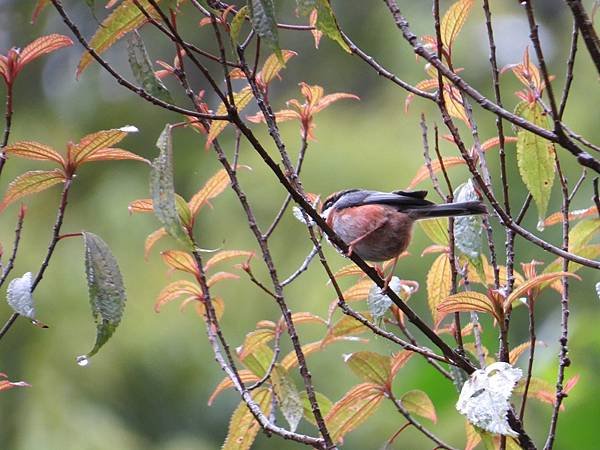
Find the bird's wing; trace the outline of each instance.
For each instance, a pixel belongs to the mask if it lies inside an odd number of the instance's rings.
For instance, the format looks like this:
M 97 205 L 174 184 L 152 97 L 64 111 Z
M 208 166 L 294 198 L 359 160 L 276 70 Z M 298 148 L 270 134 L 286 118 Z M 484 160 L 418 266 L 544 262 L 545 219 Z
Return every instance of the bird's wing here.
M 401 211 L 409 209 L 430 206 L 435 204 L 424 198 L 427 193 L 426 191 L 418 191 L 410 192 L 396 191 L 391 193 L 377 192 L 372 192 L 370 193 L 362 199 L 361 204 L 381 204 L 393 206 L 397 208 Z

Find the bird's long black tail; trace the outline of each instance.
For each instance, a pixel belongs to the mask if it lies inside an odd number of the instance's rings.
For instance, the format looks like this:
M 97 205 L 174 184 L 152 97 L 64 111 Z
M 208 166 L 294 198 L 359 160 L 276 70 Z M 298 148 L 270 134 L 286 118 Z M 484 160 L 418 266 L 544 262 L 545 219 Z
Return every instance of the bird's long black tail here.
M 431 205 L 419 207 L 405 211 L 416 220 L 439 217 L 476 215 L 488 213 L 486 205 L 479 201 L 468 201 L 470 202 L 449 203 L 447 204 Z

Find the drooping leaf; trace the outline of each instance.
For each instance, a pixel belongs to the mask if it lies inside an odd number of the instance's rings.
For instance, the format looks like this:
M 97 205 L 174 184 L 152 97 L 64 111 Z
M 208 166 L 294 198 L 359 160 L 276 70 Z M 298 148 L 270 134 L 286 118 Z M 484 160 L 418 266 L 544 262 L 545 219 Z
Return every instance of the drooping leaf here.
M 96 341 L 93 348 L 87 355 L 78 358 L 79 363 L 86 361 L 98 351 L 109 339 L 115 331 L 121 320 L 125 306 L 126 298 L 125 290 L 121 274 L 116 260 L 107 244 L 97 235 L 87 232 L 83 232 L 85 256 L 85 269 L 92 312 L 97 328 Z
M 513 348 L 509 353 L 509 364 L 514 365 L 522 354 L 526 351 L 530 349 L 531 345 L 531 341 L 527 341 Z M 544 345 L 542 341 L 536 341 L 536 345 Z
M 419 226 L 428 237 L 435 243 L 439 245 L 448 246 L 449 242 L 448 233 L 448 218 L 437 218 L 435 219 L 430 219 L 418 221 Z
M 236 280 L 240 278 L 239 275 L 234 274 L 229 272 L 223 272 L 223 271 L 215 274 L 210 277 L 207 281 L 207 285 L 210 287 L 219 282 L 222 281 L 229 279 L 236 279 Z
M 443 17 L 440 24 L 441 39 L 444 46 L 450 51 L 458 35 L 466 21 L 473 4 L 473 0 L 459 0 L 451 6 Z
M 5 151 L 7 155 L 12 155 L 26 159 L 33 160 L 40 160 L 53 161 L 64 167 L 65 164 L 64 159 L 61 155 L 52 148 L 41 143 L 30 141 L 21 141 L 5 147 Z
M 243 110 L 249 103 L 253 97 L 251 86 L 247 86 L 242 89 L 233 95 L 235 106 L 238 112 Z M 222 120 L 215 120 L 211 124 L 206 143 L 206 148 L 209 149 L 213 142 L 230 122 Z M 227 108 L 222 102 L 217 109 L 216 115 L 223 115 L 227 114 Z M 269 0 L 250 0 L 253 1 L 271 1 Z
M 436 258 L 428 272 L 427 279 L 427 289 L 428 305 L 434 319 L 437 322 L 439 313 L 438 307 L 443 300 L 450 294 L 452 285 L 451 262 L 447 254 L 443 253 Z
M 306 344 L 301 347 L 303 353 L 305 357 L 322 349 L 326 345 L 325 341 L 320 340 Z M 281 361 L 281 365 L 288 371 L 292 368 L 298 365 L 298 360 L 295 351 L 290 351 Z
M 27 272 L 21 277 L 13 279 L 9 284 L 7 291 L 7 301 L 9 305 L 16 313 L 33 320 L 35 319 L 35 306 L 31 291 L 32 285 L 32 272 Z
M 124 0 L 100 25 L 93 37 L 89 42 L 90 46 L 100 55 L 128 33 L 139 28 L 146 23 L 148 20 L 138 7 L 133 0 Z M 77 69 L 77 76 L 79 76 L 91 62 L 93 58 L 89 52 L 86 52 L 80 60 Z M 138 4 L 152 17 L 156 19 L 160 18 L 158 13 L 150 4 L 147 0 L 139 0 Z
M 155 214 L 168 233 L 182 243 L 189 247 L 193 246 L 189 235 L 185 229 L 180 217 L 177 205 L 174 187 L 172 156 L 171 125 L 166 125 L 156 144 L 160 151 L 158 156 L 152 163 L 152 167 L 150 179 L 150 189 L 153 202 L 153 209 Z
M 598 210 L 596 206 L 593 206 L 585 209 L 570 211 L 568 215 L 568 220 L 571 221 L 581 219 L 592 216 L 598 216 Z M 552 214 L 545 219 L 543 225 L 545 227 L 561 223 L 563 219 L 563 215 L 561 211 L 559 211 Z
M 0 211 L 3 211 L 8 205 L 22 197 L 43 191 L 56 184 L 65 182 L 65 175 L 60 169 L 55 169 L 50 171 L 45 171 L 39 170 L 26 172 L 15 179 L 9 184 L 4 197 L 0 205 Z
M 31 21 L 30 21 L 33 25 L 37 20 L 37 19 L 43 10 L 49 5 L 50 1 L 51 0 L 38 0 L 36 4 L 35 8 L 32 14 Z
M 167 231 L 163 228 L 161 228 L 148 235 L 145 241 L 144 248 L 144 257 L 147 261 L 151 250 L 156 243 L 162 238 L 168 236 Z
M 230 181 L 229 177 L 225 169 L 220 169 L 217 173 L 210 178 L 205 184 L 189 201 L 189 205 L 192 216 L 195 217 L 204 205 L 209 204 L 209 200 L 213 199 L 223 192 L 229 185 Z
M 149 56 L 143 41 L 138 32 L 134 31 L 128 35 L 127 43 L 128 57 L 129 64 L 135 79 L 144 90 L 151 95 L 172 104 L 172 100 L 169 91 L 162 81 L 156 76 Z
M 519 436 L 509 425 L 507 415 L 510 405 L 509 401 L 515 385 L 522 375 L 522 371 L 504 362 L 496 362 L 484 369 L 475 370 L 463 386 L 456 407 L 459 412 L 467 417 L 470 423 L 489 432 L 514 437 Z
M 246 450 L 250 449 L 260 428 L 260 424 L 256 420 L 244 401 L 242 401 L 232 415 L 227 436 L 221 450 Z M 272 395 L 271 391 L 265 388 L 260 388 L 253 392 L 252 397 L 254 401 L 260 408 L 264 415 L 269 416 L 271 408 Z
M 332 407 L 329 413 L 325 418 L 326 423 L 329 429 L 332 438 L 336 443 L 348 433 L 356 428 L 370 417 L 376 411 L 384 397 L 384 393 L 378 385 L 371 383 L 364 383 L 354 387 L 349 391 L 337 402 Z
M 189 296 L 195 296 L 199 298 L 202 297 L 202 291 L 197 285 L 187 280 L 179 280 L 169 284 L 162 289 L 157 298 L 154 304 L 154 309 L 156 313 L 159 313 L 163 305 L 172 301 L 184 295 Z
M 308 398 L 306 391 L 302 391 L 300 394 L 300 398 L 303 408 L 304 418 L 311 423 L 316 426 L 316 421 L 313 414 L 312 407 Z M 315 396 L 321 413 L 323 417 L 327 416 L 332 406 L 332 401 L 324 395 L 319 392 L 315 392 Z
M 295 384 L 281 364 L 276 364 L 271 373 L 271 380 L 274 392 L 279 406 L 283 415 L 286 419 L 292 432 L 296 430 L 304 414 L 304 410 L 300 396 Z
M 199 271 L 195 261 L 193 257 L 188 253 L 183 251 L 175 250 L 169 250 L 161 252 L 161 256 L 164 262 L 171 268 L 175 270 L 178 270 L 189 273 L 195 276 L 199 276 Z
M 402 395 L 400 399 L 402 404 L 410 413 L 415 414 L 428 419 L 435 423 L 437 419 L 435 408 L 432 401 L 426 393 L 420 390 L 411 390 Z
M 499 321 L 501 320 L 501 313 L 489 297 L 483 294 L 473 291 L 465 291 L 446 297 L 437 307 L 438 313 L 437 322 L 439 323 L 447 314 L 455 312 L 472 311 L 485 313 L 489 313 Z
M 230 24 L 230 36 L 234 44 L 239 44 L 240 42 L 239 37 L 242 27 L 245 22 L 245 20 L 248 16 L 248 6 L 246 5 L 241 7 L 235 15 L 232 20 Z
M 391 375 L 391 363 L 389 357 L 374 352 L 364 351 L 359 351 L 351 354 L 344 358 L 347 365 L 354 373 L 364 381 L 376 384 L 383 387 L 388 385 Z
M 282 55 L 279 43 L 277 24 L 275 16 L 275 8 L 273 0 L 248 0 L 249 15 L 250 15 L 252 25 L 257 34 L 268 47 L 276 54 L 278 58 L 282 59 Z
M 89 158 L 93 156 L 100 150 L 108 149 L 113 145 L 118 143 L 126 137 L 130 133 L 139 131 L 135 126 L 128 125 L 117 129 L 104 130 L 84 136 L 77 144 L 69 149 L 69 159 L 74 162 L 76 166 L 80 165 L 88 161 Z
M 50 34 L 52 35 L 43 36 L 38 38 L 25 47 L 21 52 L 19 56 L 19 66 L 22 67 L 41 56 L 67 46 L 71 46 L 73 42 L 69 37 L 58 34 Z
M 481 251 L 481 247 L 482 221 L 480 217 L 475 215 L 456 217 L 454 220 L 454 233 L 456 248 L 470 259 L 474 260 L 479 258 Z M 469 179 L 466 183 L 459 187 L 455 195 L 455 202 L 477 201 L 478 197 L 471 179 Z
M 211 406 L 214 401 L 219 394 L 225 390 L 234 387 L 233 381 L 227 376 L 219 383 L 209 398 L 208 402 L 208 406 Z M 245 383 L 252 383 L 256 382 L 260 380 L 260 378 L 250 371 L 246 369 L 243 369 L 238 371 L 241 380 Z
M 328 37 L 339 44 L 341 48 L 350 54 L 350 50 L 342 36 L 335 15 L 331 7 L 329 0 L 316 0 L 317 19 L 316 24 L 317 29 L 322 32 Z
M 13 382 L 6 379 L 2 379 L 1 381 L 0 379 L 0 392 L 3 391 L 11 389 L 17 387 L 31 387 L 31 385 L 26 382 L 23 381 Z M 7 378 L 7 375 L 3 373 L 0 373 L 0 378 Z
M 137 212 L 142 213 L 149 213 L 153 212 L 153 206 L 152 199 L 141 199 L 130 202 L 128 206 L 129 213 Z
M 537 206 L 539 220 L 542 224 L 546 213 L 555 176 L 554 155 L 554 148 L 552 143 L 524 129 L 520 129 L 517 134 L 517 159 L 520 175 L 532 196 Z M 515 109 L 516 114 L 542 128 L 549 128 L 549 121 L 540 105 L 536 103 L 520 102 Z

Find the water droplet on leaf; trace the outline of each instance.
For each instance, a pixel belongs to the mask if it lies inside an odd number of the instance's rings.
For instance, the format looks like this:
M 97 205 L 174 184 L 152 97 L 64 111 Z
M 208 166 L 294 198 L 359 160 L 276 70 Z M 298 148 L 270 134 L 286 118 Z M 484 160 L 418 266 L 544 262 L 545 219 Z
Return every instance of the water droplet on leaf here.
M 79 366 L 84 367 L 88 365 L 89 365 L 90 361 L 86 355 L 81 355 L 76 358 L 76 361 Z
M 542 232 L 543 230 L 544 232 L 545 226 L 544 221 L 540 219 L 538 222 L 536 227 L 538 231 Z

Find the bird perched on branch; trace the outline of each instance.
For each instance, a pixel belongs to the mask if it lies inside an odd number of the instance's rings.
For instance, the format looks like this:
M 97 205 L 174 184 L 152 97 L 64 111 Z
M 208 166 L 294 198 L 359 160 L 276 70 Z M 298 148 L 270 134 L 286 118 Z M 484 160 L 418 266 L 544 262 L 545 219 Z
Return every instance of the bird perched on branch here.
M 425 199 L 428 191 L 404 191 L 384 192 L 356 189 L 348 189 L 330 195 L 323 203 L 322 214 L 328 224 L 349 247 L 348 254 L 355 253 L 365 260 L 376 262 L 380 262 L 395 258 L 394 266 L 400 254 L 406 250 L 412 237 L 412 226 L 416 220 L 441 217 L 487 214 L 486 206 L 480 201 L 440 204 L 435 204 Z

